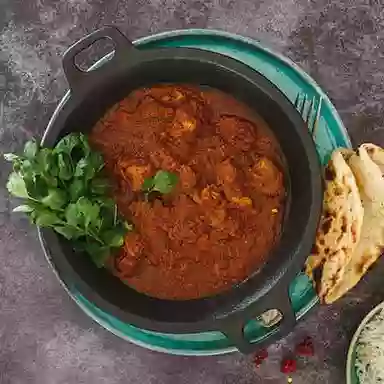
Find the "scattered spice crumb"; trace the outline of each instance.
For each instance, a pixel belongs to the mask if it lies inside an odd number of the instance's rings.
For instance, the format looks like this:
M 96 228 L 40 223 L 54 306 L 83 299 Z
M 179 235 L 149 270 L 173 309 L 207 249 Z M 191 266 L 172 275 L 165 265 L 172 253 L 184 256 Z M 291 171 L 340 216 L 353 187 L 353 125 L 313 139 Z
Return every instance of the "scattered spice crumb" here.
M 287 358 L 282 361 L 281 368 L 281 372 L 287 374 L 296 372 L 297 368 L 297 364 L 295 359 L 291 358 Z
M 314 356 L 314 346 L 312 338 L 308 336 L 306 336 L 303 341 L 296 345 L 295 352 L 296 356 L 301 357 L 305 357 Z M 289 375 L 297 371 L 297 361 L 295 357 L 290 357 L 282 360 L 280 370 L 284 374 L 288 374 L 287 380 L 288 384 L 293 384 L 293 378 Z M 268 356 L 268 352 L 267 349 L 260 349 L 254 356 L 254 363 L 256 367 L 259 367 Z
M 303 341 L 296 346 L 295 351 L 298 356 L 302 356 L 309 357 L 314 356 L 314 347 L 312 339 L 310 337 L 306 337 Z
M 262 363 L 268 356 L 268 351 L 265 349 L 263 349 L 256 353 L 254 359 L 254 363 L 256 367 L 259 367 Z

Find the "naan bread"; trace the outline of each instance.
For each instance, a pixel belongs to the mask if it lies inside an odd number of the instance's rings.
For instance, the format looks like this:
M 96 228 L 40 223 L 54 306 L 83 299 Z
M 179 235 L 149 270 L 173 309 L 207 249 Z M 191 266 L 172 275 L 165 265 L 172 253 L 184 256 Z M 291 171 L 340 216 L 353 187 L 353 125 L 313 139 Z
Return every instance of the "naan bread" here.
M 384 164 L 384 152 L 381 148 L 371 144 L 365 144 L 360 146 L 357 152 L 349 158 L 348 163 L 355 176 L 361 197 L 364 209 L 364 216 L 360 240 L 349 261 L 345 269 L 345 273 L 328 294 L 326 298 L 326 303 L 331 303 L 338 299 L 358 283 L 372 264 L 377 260 L 384 250 L 384 180 L 383 176 Z
M 373 162 L 377 164 L 379 167 L 382 173 L 384 173 L 384 149 L 374 144 L 370 143 L 365 143 L 360 146 L 360 148 L 364 149 L 368 154 Z
M 323 205 L 323 211 L 318 230 L 315 244 L 311 254 L 306 263 L 306 272 L 316 284 L 316 288 L 321 301 L 328 302 L 328 296 L 334 287 L 341 282 L 346 268 L 360 238 L 364 212 L 355 178 L 346 160 L 355 153 L 351 150 L 335 150 L 325 170 L 325 178 L 326 184 Z M 322 273 L 320 279 L 315 279 L 318 270 Z

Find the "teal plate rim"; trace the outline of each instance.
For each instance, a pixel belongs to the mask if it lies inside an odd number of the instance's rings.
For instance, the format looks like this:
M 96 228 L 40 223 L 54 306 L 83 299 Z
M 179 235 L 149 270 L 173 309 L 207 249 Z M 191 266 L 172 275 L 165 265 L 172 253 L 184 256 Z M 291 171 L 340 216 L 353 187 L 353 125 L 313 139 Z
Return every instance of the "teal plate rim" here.
M 346 384 L 359 384 L 360 382 L 356 372 L 355 362 L 356 358 L 356 351 L 357 343 L 361 333 L 367 324 L 380 310 L 384 308 L 384 302 L 381 302 L 372 309 L 363 319 L 359 325 L 353 336 L 349 346 L 347 357 L 346 368 Z
M 164 32 L 139 39 L 132 43 L 139 49 L 148 49 L 156 47 L 181 46 L 206 49 L 225 54 L 245 63 L 263 74 L 279 87 L 293 103 L 298 92 L 304 92 L 311 97 L 316 96 L 322 98 L 322 107 L 319 125 L 317 129 L 316 144 L 320 159 L 324 164 L 328 159 L 330 152 L 337 147 L 351 147 L 351 143 L 347 132 L 335 108 L 327 96 L 311 77 L 289 59 L 252 39 L 222 31 L 198 29 L 189 29 Z M 209 332 L 198 334 L 189 334 L 179 335 L 159 333 L 140 329 L 120 321 L 109 314 L 104 312 L 90 302 L 72 285 L 67 286 L 61 279 L 48 254 L 45 252 L 46 258 L 66 291 L 85 313 L 103 327 L 119 337 L 130 342 L 148 349 L 169 354 L 201 356 L 218 355 L 230 353 L 237 351 L 220 332 Z M 291 284 L 290 293 L 297 320 L 301 319 L 318 303 L 318 299 L 309 281 L 303 274 L 299 274 Z M 254 342 L 261 341 L 275 332 L 276 328 L 272 327 L 267 329 L 254 321 L 249 328 L 249 337 Z M 71 95 L 69 90 L 60 102 L 52 116 L 49 125 L 55 120 L 58 114 Z M 89 70 L 95 70 L 113 57 L 113 51 L 94 64 Z M 295 300 L 300 300 L 300 304 L 295 306 Z M 255 337 L 256 332 L 260 333 Z

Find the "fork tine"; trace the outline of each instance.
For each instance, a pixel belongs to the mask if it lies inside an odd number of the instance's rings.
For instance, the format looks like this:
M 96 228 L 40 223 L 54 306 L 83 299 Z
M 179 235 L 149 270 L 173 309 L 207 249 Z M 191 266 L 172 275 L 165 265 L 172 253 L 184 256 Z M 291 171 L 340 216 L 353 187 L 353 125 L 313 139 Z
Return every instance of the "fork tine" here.
M 306 123 L 308 126 L 309 127 L 311 121 L 310 120 L 313 114 L 313 111 L 315 103 L 315 98 L 314 96 L 310 102 L 307 113 L 306 120 L 305 118 Z M 303 117 L 304 119 L 304 116 Z
M 321 95 L 317 101 L 315 96 L 313 96 L 308 106 L 307 107 L 307 102 L 308 98 L 306 94 L 299 92 L 296 97 L 294 105 L 298 111 L 301 115 L 308 128 L 308 129 L 311 134 L 313 139 L 315 140 L 315 137 L 320 118 L 322 102 L 322 98 Z M 316 101 L 318 102 L 316 106 Z
M 304 115 L 305 107 L 307 99 L 307 95 L 305 94 L 304 94 L 300 110 L 300 113 L 302 116 L 304 120 Z
M 301 93 L 299 92 L 296 97 L 294 104 L 294 105 L 296 108 L 297 110 L 299 107 Z
M 322 104 L 322 97 L 320 96 L 317 106 L 316 111 L 313 127 L 312 132 L 312 136 L 314 140 L 315 138 L 317 129 L 320 117 Z

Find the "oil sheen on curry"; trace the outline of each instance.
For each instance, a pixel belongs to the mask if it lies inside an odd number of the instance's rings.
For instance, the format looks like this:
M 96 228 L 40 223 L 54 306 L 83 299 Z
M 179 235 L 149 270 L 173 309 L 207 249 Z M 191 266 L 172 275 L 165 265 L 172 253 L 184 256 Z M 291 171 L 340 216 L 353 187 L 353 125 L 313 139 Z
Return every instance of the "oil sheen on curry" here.
M 89 141 L 103 154 L 107 172 L 114 186 L 114 197 L 121 213 L 134 224 L 134 230 L 126 235 L 123 250 L 109 263 L 113 273 L 137 291 L 162 299 L 183 300 L 205 297 L 219 293 L 242 281 L 262 267 L 280 236 L 286 195 L 282 159 L 279 146 L 261 118 L 241 102 L 218 90 L 185 85 L 169 84 L 139 89 L 111 108 L 92 130 Z M 149 198 L 142 193 L 144 180 L 155 175 L 160 169 L 178 175 L 178 181 L 170 193 Z

